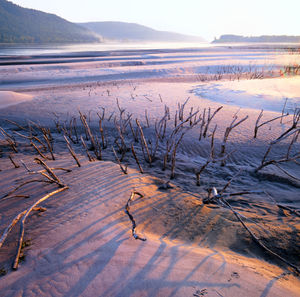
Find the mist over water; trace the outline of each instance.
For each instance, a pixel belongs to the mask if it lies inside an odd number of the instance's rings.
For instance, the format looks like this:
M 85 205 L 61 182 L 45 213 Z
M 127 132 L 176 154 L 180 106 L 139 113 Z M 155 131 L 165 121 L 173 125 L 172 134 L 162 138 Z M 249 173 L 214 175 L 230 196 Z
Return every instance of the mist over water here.
M 195 48 L 203 48 L 221 46 L 217 45 L 208 43 L 171 43 L 145 42 L 141 43 L 135 42 L 129 43 L 108 43 L 86 44 L 12 44 L 0 45 L 0 55 L 15 55 L 19 56 L 26 55 L 36 55 L 55 54 L 59 54 L 77 52 L 93 52 L 102 51 L 125 50 L 167 49 Z

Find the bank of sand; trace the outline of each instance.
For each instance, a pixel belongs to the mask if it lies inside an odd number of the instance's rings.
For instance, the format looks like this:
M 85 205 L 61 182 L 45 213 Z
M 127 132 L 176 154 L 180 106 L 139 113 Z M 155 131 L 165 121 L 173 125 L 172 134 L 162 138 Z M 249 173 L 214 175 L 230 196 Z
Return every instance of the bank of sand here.
M 234 192 L 242 190 L 265 190 L 279 203 L 299 210 L 299 185 L 297 180 L 286 176 L 275 168 L 267 168 L 259 175 L 253 174 L 265 151 L 267 142 L 279 136 L 288 126 L 290 118 L 285 120 L 283 125 L 278 121 L 259 130 L 258 139 L 253 140 L 253 129 L 259 110 L 223 104 L 223 109 L 216 115 L 210 130 L 217 124 L 216 145 L 218 150 L 225 129 L 230 123 L 236 111 L 240 119 L 247 115 L 249 119 L 231 132 L 229 149 L 237 150 L 225 167 L 211 165 L 201 177 L 201 188 L 195 185 L 194 169 L 200 166 L 207 159 L 210 139 L 198 141 L 199 130 L 195 129 L 187 135 L 178 151 L 176 175 L 169 190 L 160 186 L 170 178 L 170 170 L 162 171 L 160 157 L 151 168 L 144 164 L 145 174 L 140 174 L 133 159 L 129 155 L 124 160 L 129 166 L 129 174 L 124 175 L 116 164 L 108 160 L 114 160 L 110 149 L 104 150 L 103 157 L 105 161 L 89 162 L 83 151 L 75 145 L 82 165 L 79 169 L 68 153 L 60 135 L 55 133 L 55 161 L 46 161 L 50 166 L 71 168 L 73 172 L 57 174 L 70 188 L 41 204 L 48 210 L 40 215 L 36 213 L 28 218 L 25 239 L 31 242 L 24 250 L 26 258 L 15 273 L 9 269 L 15 254 L 18 229 L 14 230 L 0 251 L 1 259 L 0 265 L 9 273 L 0 278 L 0 288 L 2 296 L 222 296 L 299 296 L 300 280 L 292 274 L 285 274 L 288 267 L 258 247 L 230 210 L 216 205 L 204 205 L 201 199 L 207 196 L 207 188 L 214 186 L 220 189 L 233 176 L 242 169 L 240 177 L 234 180 L 227 191 Z M 8 118 L 24 125 L 27 118 L 54 127 L 53 120 L 59 118 L 62 123 L 73 115 L 77 117 L 77 108 L 87 114 L 91 109 L 91 126 L 98 126 L 96 112 L 105 108 L 107 116 L 112 112 L 117 112 L 116 97 L 123 109 L 141 119 L 146 127 L 145 112 L 147 108 L 150 124 L 163 115 L 165 105 L 169 106 L 173 117 L 178 102 L 182 103 L 190 96 L 186 111 L 191 107 L 202 109 L 210 107 L 214 110 L 221 104 L 198 96 L 192 90 L 200 86 L 193 81 L 182 83 L 149 81 L 143 78 L 139 80 L 53 86 L 42 86 L 36 83 L 28 87 L 23 85 L 12 90 L 20 92 L 20 88 L 27 89 L 24 94 L 32 96 L 33 100 L 10 106 L 1 109 L 1 124 L 7 131 L 17 128 L 3 119 Z M 234 197 L 228 200 L 265 244 L 294 264 L 299 266 L 299 217 L 289 211 L 280 209 L 263 193 Z M 16 214 L 28 207 L 40 197 L 55 189 L 55 185 L 31 184 L 16 193 L 30 195 L 30 198 L 13 197 L 0 200 L 2 232 Z M 23 180 L 33 179 L 23 167 L 15 169 L 7 157 L 10 149 L 2 139 L 1 178 L 1 197 Z M 147 241 L 135 240 L 131 234 L 131 223 L 123 209 L 133 190 L 141 192 L 144 196 L 132 204 L 131 212 L 137 222 L 137 233 Z M 35 155 L 27 140 L 19 140 L 19 153 L 13 157 L 19 165 L 22 159 L 33 171 L 40 168 L 32 161 Z M 297 176 L 297 163 L 284 167 Z M 280 113 L 266 111 L 263 119 L 270 119 Z M 274 150 L 275 155 L 281 152 L 284 145 Z M 145 128 L 146 138 L 151 134 L 150 129 Z M 108 135 L 110 141 L 115 137 Z

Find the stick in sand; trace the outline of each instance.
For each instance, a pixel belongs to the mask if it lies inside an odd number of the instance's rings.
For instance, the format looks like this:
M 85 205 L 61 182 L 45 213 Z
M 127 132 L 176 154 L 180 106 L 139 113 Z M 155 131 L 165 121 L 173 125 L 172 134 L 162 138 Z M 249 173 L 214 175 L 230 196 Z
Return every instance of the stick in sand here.
M 21 166 L 17 164 L 13 159 L 12 155 L 11 154 L 8 156 L 10 160 L 14 166 L 15 168 L 19 168 Z
M 64 138 L 66 142 L 68 149 L 70 153 L 76 162 L 79 168 L 80 166 L 81 168 L 81 165 L 74 151 L 71 146 L 69 141 L 68 140 L 64 134 Z
M 134 158 L 139 168 L 140 172 L 141 173 L 143 174 L 144 172 L 142 168 L 135 152 L 133 144 L 131 144 L 131 150 Z
M 52 196 L 65 190 L 69 188 L 66 185 L 65 187 L 58 189 L 46 195 L 33 204 L 27 211 L 24 215 L 21 222 L 20 236 L 19 239 L 17 253 L 14 261 L 13 268 L 15 270 L 19 269 L 18 268 L 19 261 L 21 249 L 24 237 L 25 229 L 25 223 L 26 219 L 34 208 L 39 204 Z
M 136 227 L 136 223 L 133 217 L 130 213 L 129 211 L 130 209 L 130 202 L 134 200 L 135 195 L 137 195 L 141 198 L 144 196 L 138 192 L 132 192 L 130 197 L 127 202 L 125 206 L 125 212 L 128 216 L 132 223 L 132 236 L 137 240 L 146 241 L 146 238 L 143 238 L 136 234 L 136 230 L 135 232 Z
M 127 167 L 125 164 L 125 168 L 123 167 L 120 160 L 117 155 L 117 154 L 114 149 L 112 146 L 112 148 L 113 152 L 118 163 L 122 172 L 125 174 L 127 174 Z

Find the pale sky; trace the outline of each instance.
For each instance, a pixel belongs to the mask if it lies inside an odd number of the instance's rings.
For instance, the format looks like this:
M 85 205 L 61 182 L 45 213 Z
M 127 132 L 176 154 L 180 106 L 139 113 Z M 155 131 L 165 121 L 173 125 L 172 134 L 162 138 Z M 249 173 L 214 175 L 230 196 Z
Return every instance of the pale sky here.
M 300 35 L 300 0 L 181 0 L 64 0 L 12 0 L 12 2 L 21 6 L 28 8 L 32 8 L 55 14 L 68 20 L 74 22 L 103 21 L 121 21 L 137 23 L 156 29 L 201 36 L 210 41 L 216 36 L 217 37 L 223 34 L 234 34 L 250 36 L 257 35 Z

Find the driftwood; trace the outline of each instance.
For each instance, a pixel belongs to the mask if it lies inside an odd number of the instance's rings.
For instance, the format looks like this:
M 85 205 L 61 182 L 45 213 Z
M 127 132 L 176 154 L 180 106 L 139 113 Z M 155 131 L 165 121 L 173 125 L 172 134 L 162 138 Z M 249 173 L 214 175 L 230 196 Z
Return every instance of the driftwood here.
M 130 202 L 132 202 L 135 196 L 136 195 L 137 195 L 141 198 L 143 198 L 143 195 L 138 192 L 132 192 L 130 197 L 127 202 L 125 206 L 125 212 L 128 216 L 132 223 L 132 236 L 137 240 L 146 241 L 146 238 L 143 238 L 136 234 L 136 230 L 135 232 L 136 227 L 136 223 L 133 217 L 130 213 Z
M 25 225 L 26 219 L 34 208 L 39 204 L 52 196 L 65 190 L 69 188 L 66 185 L 65 187 L 58 189 L 46 195 L 34 203 L 31 207 L 27 209 L 26 213 L 23 215 L 21 223 L 20 234 L 18 244 L 17 253 L 14 261 L 13 268 L 15 270 L 19 269 L 18 268 L 19 261 L 20 255 L 21 250 L 24 237 L 25 229 Z

